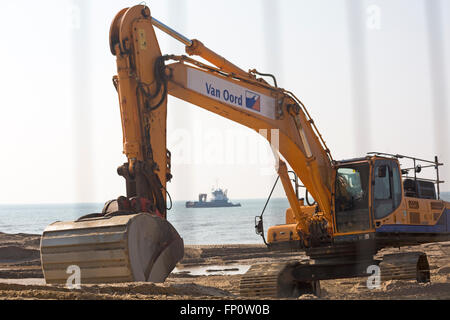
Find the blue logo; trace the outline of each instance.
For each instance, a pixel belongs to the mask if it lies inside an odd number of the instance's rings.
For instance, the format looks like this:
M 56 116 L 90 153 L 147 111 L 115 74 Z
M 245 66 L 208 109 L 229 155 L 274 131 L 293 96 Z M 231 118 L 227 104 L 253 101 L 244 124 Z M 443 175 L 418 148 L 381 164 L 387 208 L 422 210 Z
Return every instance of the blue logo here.
M 255 111 L 256 111 L 260 112 L 261 110 L 260 95 L 250 91 L 246 91 L 246 107 Z

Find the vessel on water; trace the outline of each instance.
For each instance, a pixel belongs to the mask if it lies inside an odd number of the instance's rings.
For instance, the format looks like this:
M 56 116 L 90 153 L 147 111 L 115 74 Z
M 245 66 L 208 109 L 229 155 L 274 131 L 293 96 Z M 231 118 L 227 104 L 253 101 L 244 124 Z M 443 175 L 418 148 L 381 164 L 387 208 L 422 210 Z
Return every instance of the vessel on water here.
M 205 208 L 228 207 L 239 207 L 241 206 L 240 202 L 235 204 L 230 202 L 227 196 L 227 191 L 220 188 L 216 188 L 218 189 L 213 189 L 212 194 L 213 197 L 211 201 L 207 201 L 207 194 L 199 194 L 199 201 L 190 201 L 186 202 L 186 208 Z

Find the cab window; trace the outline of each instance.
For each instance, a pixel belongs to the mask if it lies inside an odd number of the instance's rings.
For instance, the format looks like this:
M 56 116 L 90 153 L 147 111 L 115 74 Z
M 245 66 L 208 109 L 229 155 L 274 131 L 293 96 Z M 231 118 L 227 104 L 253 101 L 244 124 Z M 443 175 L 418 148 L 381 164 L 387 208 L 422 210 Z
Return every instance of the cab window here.
M 392 198 L 391 192 L 390 181 L 389 167 L 386 165 L 381 165 L 383 166 L 379 166 L 376 168 L 375 179 L 375 200 L 387 200 Z
M 398 165 L 391 161 L 383 160 L 377 160 L 374 170 L 374 189 L 373 193 L 374 199 L 374 215 L 375 219 L 381 219 L 386 217 L 393 212 L 400 205 L 402 197 L 401 180 Z
M 396 208 L 401 204 L 402 196 L 402 192 L 401 177 L 399 168 L 397 165 L 393 165 L 393 173 L 392 175 L 393 187 L 394 207 Z

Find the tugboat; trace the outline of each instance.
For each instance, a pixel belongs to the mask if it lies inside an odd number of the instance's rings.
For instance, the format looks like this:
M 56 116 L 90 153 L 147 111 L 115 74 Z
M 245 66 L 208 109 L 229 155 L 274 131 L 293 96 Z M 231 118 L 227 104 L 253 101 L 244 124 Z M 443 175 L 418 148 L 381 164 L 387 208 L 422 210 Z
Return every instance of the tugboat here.
M 199 201 L 190 201 L 186 202 L 186 208 L 206 208 L 229 207 L 240 207 L 241 205 L 240 203 L 234 204 L 230 202 L 227 196 L 227 190 L 223 190 L 220 188 L 213 189 L 212 193 L 213 197 L 211 201 L 207 201 L 207 194 L 199 194 Z

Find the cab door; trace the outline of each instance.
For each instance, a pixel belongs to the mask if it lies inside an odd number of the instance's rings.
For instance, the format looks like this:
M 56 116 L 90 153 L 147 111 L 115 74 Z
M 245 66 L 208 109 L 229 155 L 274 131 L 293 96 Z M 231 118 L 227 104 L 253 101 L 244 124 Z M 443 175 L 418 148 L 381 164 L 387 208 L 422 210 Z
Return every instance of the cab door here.
M 374 166 L 372 178 L 372 183 L 373 215 L 375 220 L 383 219 L 392 213 L 400 206 L 402 198 L 401 181 L 400 171 L 397 161 L 387 160 L 376 160 Z
M 371 225 L 369 199 L 369 188 L 371 179 L 370 174 L 370 166 L 368 162 L 361 162 L 357 163 L 349 163 L 337 168 L 335 190 L 335 223 L 337 234 L 359 233 L 367 231 L 371 229 Z

